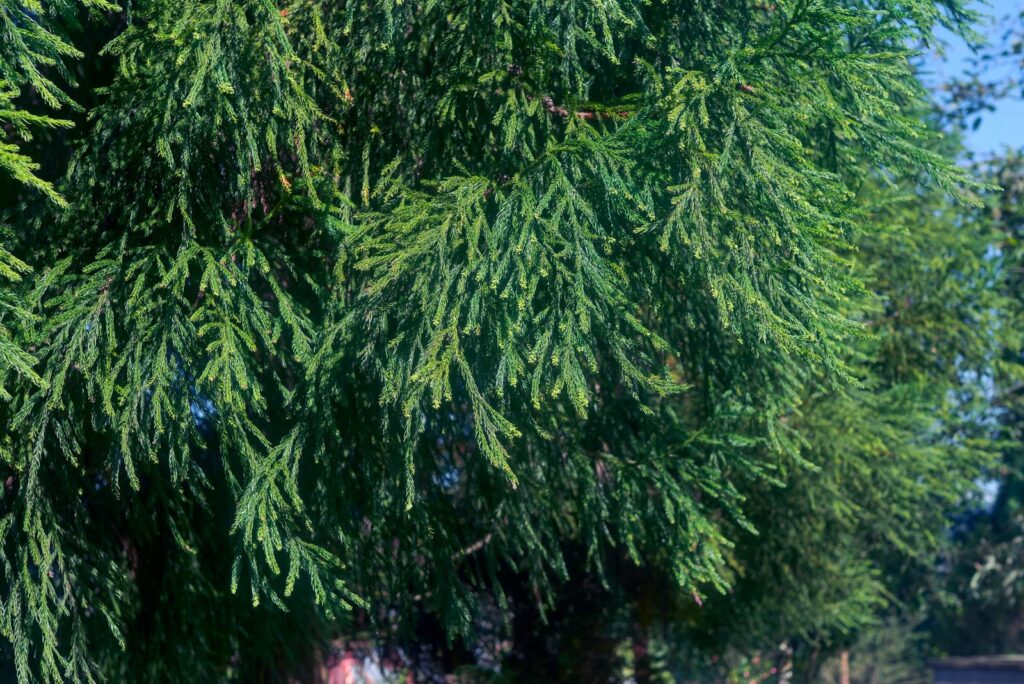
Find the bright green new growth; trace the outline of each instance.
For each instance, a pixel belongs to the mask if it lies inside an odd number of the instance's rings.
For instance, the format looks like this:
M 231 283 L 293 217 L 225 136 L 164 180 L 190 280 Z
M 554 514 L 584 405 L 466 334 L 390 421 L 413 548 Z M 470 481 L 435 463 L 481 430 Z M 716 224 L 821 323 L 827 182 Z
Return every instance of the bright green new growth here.
M 430 614 L 454 637 L 471 633 L 474 611 L 490 596 L 507 608 L 509 586 L 520 583 L 548 606 L 572 567 L 604 577 L 619 555 L 671 578 L 679 597 L 729 591 L 745 572 L 744 544 L 788 543 L 763 514 L 779 483 L 840 508 L 865 494 L 830 479 L 840 460 L 894 489 L 927 475 L 927 485 L 879 495 L 879 513 L 941 501 L 919 530 L 875 542 L 864 553 L 914 553 L 935 531 L 979 460 L 970 449 L 954 464 L 924 418 L 960 380 L 948 365 L 892 377 L 883 334 L 870 328 L 889 289 L 868 271 L 890 251 L 858 253 L 886 233 L 872 193 L 908 196 L 924 185 L 968 201 L 964 172 L 935 151 L 907 46 L 971 18 L 955 0 L 713 2 L 670 0 L 517 0 L 376 2 L 141 0 L 103 51 L 115 71 L 85 125 L 66 138 L 72 154 L 57 194 L 13 143 L 0 147 L 0 167 L 52 199 L 52 208 L 12 212 L 0 335 L 5 374 L 2 626 L 21 679 L 236 678 L 302 661 L 358 607 L 376 625 Z M 48 78 L 78 53 L 42 20 L 57 9 L 0 0 L 6 39 L 0 51 L 0 116 L 17 127 L 64 123 L 14 108 L 10 87 L 35 91 L 52 107 L 72 104 Z M 884 593 L 868 569 L 832 604 L 835 620 L 783 627 L 788 632 L 854 630 Z M 900 410 L 905 400 L 913 409 L 846 443 L 823 436 Z M 990 344 L 982 334 L 959 349 L 973 363 Z M 854 555 L 860 517 L 840 525 Z M 886 459 L 909 444 L 917 450 L 894 465 Z

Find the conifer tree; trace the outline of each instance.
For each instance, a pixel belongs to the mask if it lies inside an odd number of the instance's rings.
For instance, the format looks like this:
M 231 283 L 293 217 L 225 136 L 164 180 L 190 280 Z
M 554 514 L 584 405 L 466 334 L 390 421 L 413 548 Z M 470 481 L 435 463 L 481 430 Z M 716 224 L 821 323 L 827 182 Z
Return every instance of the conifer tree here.
M 990 376 L 1017 326 L 1005 318 L 1017 309 L 1014 299 L 993 285 L 1001 280 L 1004 268 L 991 254 L 999 235 L 981 216 L 966 217 L 961 207 L 916 182 L 890 187 L 865 170 L 857 197 L 873 230 L 862 232 L 852 258 L 858 278 L 872 294 L 854 300 L 849 316 L 864 322 L 868 334 L 849 343 L 849 364 L 859 382 L 835 388 L 814 381 L 784 423 L 797 437 L 798 464 L 780 468 L 777 481 L 745 489 L 744 509 L 758 534 L 733 533 L 738 545 L 729 553 L 730 591 L 698 601 L 680 594 L 674 602 L 663 579 L 624 571 L 623 595 L 605 594 L 587 600 L 606 604 L 597 616 L 564 599 L 557 631 L 567 634 L 566 650 L 578 630 L 634 646 L 612 660 L 624 669 L 636 668 L 638 641 L 652 653 L 646 668 L 680 676 L 679 681 L 731 681 L 729 672 L 744 681 L 784 669 L 798 681 L 819 681 L 828 658 L 856 641 L 859 649 L 876 647 L 875 640 L 904 635 L 897 671 L 923 676 L 928 636 L 906 636 L 938 592 L 936 558 L 946 548 L 952 517 L 974 505 L 972 481 L 982 463 L 993 464 L 998 442 L 991 437 Z M 591 681 L 585 649 L 573 655 L 566 680 Z M 854 651 L 855 660 L 888 671 L 871 653 Z M 545 661 L 532 665 L 533 680 L 558 665 Z
M 85 87 L 98 98 L 85 121 L 54 139 L 68 159 L 58 178 L 40 178 L 21 145 L 0 147 L 2 168 L 28 187 L 10 195 L 0 355 L 4 362 L 0 628 L 21 681 L 282 679 L 322 659 L 330 639 L 363 628 L 398 642 L 435 625 L 443 643 L 470 642 L 489 606 L 505 617 L 550 609 L 573 580 L 586 575 L 627 596 L 622 567 L 661 581 L 676 605 L 742 589 L 744 576 L 778 567 L 761 550 L 870 537 L 873 545 L 835 549 L 839 599 L 812 593 L 786 607 L 829 616 L 813 628 L 828 631 L 859 625 L 886 590 L 873 574 L 881 552 L 927 549 L 937 522 L 982 461 L 975 449 L 946 448 L 928 416 L 958 381 L 957 362 L 983 362 L 989 301 L 972 289 L 983 264 L 957 234 L 893 235 L 890 205 L 974 201 L 967 175 L 935 146 L 908 45 L 929 41 L 938 25 L 965 32 L 972 15 L 959 0 L 744 1 L 664 0 L 383 0 L 136 0 L 123 6 L 0 0 L 4 94 L 0 110 L 24 141 L 27 126 L 61 121 L 23 108 L 35 93 L 51 108 L 74 106 L 54 80 L 70 84 L 71 25 L 111 34 Z M 872 510 L 815 518 L 818 503 L 833 510 L 856 503 Z M 921 320 L 903 327 L 888 320 L 904 310 Z M 938 297 L 952 297 L 960 307 L 944 314 Z M 779 492 L 794 507 L 779 519 Z

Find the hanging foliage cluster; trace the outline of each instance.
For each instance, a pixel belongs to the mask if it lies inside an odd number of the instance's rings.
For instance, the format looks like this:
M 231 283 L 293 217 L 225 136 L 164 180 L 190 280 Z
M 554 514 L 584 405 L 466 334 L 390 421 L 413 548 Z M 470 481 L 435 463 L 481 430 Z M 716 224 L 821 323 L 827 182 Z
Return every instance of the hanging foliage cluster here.
M 972 203 L 974 188 L 937 141 L 910 58 L 939 25 L 962 32 L 973 15 L 957 0 L 778 0 L 381 0 L 134 0 L 119 8 L 103 0 L 0 0 L 0 168 L 6 175 L 0 305 L 0 626 L 19 680 L 243 679 L 293 671 L 354 623 L 397 635 L 431 619 L 449 639 L 471 638 L 482 605 L 510 612 L 522 588 L 544 610 L 580 572 L 613 586 L 623 561 L 665 579 L 678 601 L 708 600 L 697 633 L 721 621 L 752 640 L 795 634 L 843 634 L 866 623 L 886 594 L 881 565 L 926 550 L 983 458 L 975 444 L 949 435 L 964 406 L 950 397 L 991 355 L 993 302 L 982 290 L 988 262 L 957 224 L 955 203 Z M 84 36 L 105 36 L 102 50 L 84 56 L 74 46 Z M 759 610 L 781 587 L 791 594 L 782 611 Z M 98 104 L 68 122 L 84 92 Z

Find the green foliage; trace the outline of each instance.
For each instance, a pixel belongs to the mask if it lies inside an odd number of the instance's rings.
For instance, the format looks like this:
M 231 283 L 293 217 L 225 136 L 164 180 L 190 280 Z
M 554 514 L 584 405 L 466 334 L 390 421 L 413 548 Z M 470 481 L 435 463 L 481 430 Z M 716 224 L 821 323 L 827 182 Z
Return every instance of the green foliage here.
M 1024 161 L 1019 151 L 1008 151 L 1003 155 L 978 164 L 978 173 L 998 184 L 1003 189 L 977 216 L 978 223 L 989 227 L 993 235 L 991 260 L 994 267 L 993 289 L 1008 301 L 1000 309 L 997 332 L 1002 342 L 1000 352 L 994 359 L 988 399 L 990 406 L 985 427 L 998 451 L 999 460 L 986 472 L 986 484 L 993 496 L 991 501 L 979 501 L 971 515 L 959 524 L 954 542 L 945 555 L 942 572 L 935 577 L 936 596 L 927 606 L 932 636 L 937 650 L 956 655 L 1014 652 L 1022 647 L 1021 617 L 1024 612 L 1024 585 L 1020 566 L 1022 499 L 1021 469 L 1024 439 L 1024 354 L 1022 297 L 1024 293 L 1022 235 L 1024 228 Z
M 73 20 L 79 10 L 102 11 L 116 10 L 117 6 L 105 0 L 58 0 L 54 2 L 40 2 L 36 0 L 4 0 L 0 6 L 0 120 L 5 139 L 12 133 L 26 141 L 30 140 L 32 128 L 68 128 L 70 121 L 28 111 L 18 106 L 17 97 L 29 91 L 51 110 L 76 107 L 74 102 L 58 83 L 57 78 L 75 85 L 66 63 L 69 59 L 79 58 L 83 55 L 61 35 L 61 25 Z M 64 201 L 49 182 L 35 175 L 38 165 L 22 152 L 15 142 L 4 139 L 0 141 L 0 171 L 10 174 L 15 180 L 33 187 L 58 205 L 64 206 Z
M 986 263 L 973 233 L 958 230 L 952 199 L 975 202 L 966 173 L 938 150 L 906 45 L 972 18 L 958 1 L 740 2 L 510 0 L 328 3 L 317 0 L 143 0 L 129 5 L 100 56 L 114 72 L 84 85 L 101 98 L 82 128 L 57 138 L 70 159 L 57 195 L 12 148 L 13 175 L 55 200 L 44 210 L 10 203 L 10 254 L 0 265 L 13 284 L 0 324 L 0 358 L 6 359 L 2 519 L 2 627 L 21 680 L 162 679 L 170 672 L 200 680 L 281 676 L 320 656 L 322 644 L 355 621 L 399 636 L 432 619 L 445 639 L 472 638 L 479 607 L 489 600 L 510 616 L 524 587 L 541 614 L 555 607 L 565 582 L 586 573 L 616 587 L 623 562 L 666 580 L 667 606 L 723 593 L 689 626 L 699 635 L 715 620 L 737 630 L 708 651 L 798 635 L 807 643 L 832 643 L 869 622 L 885 598 L 884 563 L 925 553 L 984 458 L 978 445 L 950 434 L 961 422 L 950 394 L 991 361 L 994 300 L 985 296 Z M 26 47 L 5 81 L 34 89 L 52 106 L 72 104 L 49 80 L 75 52 L 28 4 L 0 8 Z M 764 608 L 782 591 L 789 597 L 775 616 Z M 22 113 L 11 122 L 54 124 Z

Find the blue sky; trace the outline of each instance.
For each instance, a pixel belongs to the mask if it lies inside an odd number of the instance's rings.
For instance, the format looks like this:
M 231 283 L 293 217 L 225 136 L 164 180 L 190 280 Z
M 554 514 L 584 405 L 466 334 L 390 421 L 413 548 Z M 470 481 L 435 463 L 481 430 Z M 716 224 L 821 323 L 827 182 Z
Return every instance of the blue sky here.
M 1000 102 L 996 111 L 985 114 L 979 129 L 965 132 L 965 144 L 976 154 L 984 157 L 1007 146 L 1019 148 L 1024 146 L 1024 101 L 1018 100 Z M 961 40 L 945 34 L 944 56 L 934 52 L 925 58 L 924 64 L 929 82 L 939 82 L 960 74 L 969 66 L 971 51 Z M 989 18 L 977 29 L 995 43 L 1007 27 L 1006 17 L 1019 15 L 1024 7 L 1024 0 L 988 0 L 987 7 L 981 7 Z

